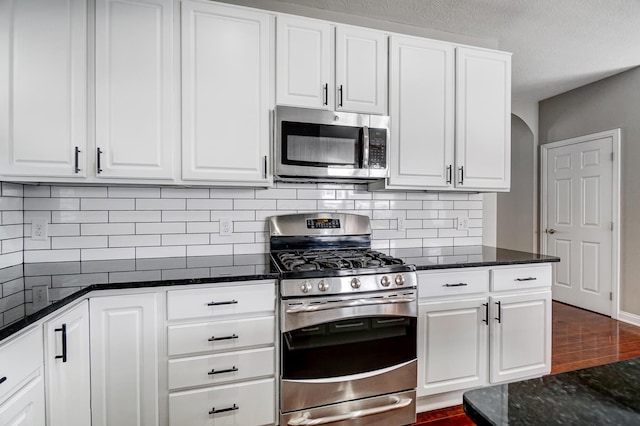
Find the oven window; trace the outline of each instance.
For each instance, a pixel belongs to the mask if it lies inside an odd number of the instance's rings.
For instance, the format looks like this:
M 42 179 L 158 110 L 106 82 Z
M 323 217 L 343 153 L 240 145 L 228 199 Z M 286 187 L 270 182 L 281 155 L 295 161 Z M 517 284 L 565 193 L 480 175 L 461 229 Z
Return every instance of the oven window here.
M 416 317 L 365 317 L 331 322 L 283 333 L 281 342 L 282 348 L 282 379 L 312 379 L 334 377 L 362 373 L 389 367 L 416 359 Z
M 355 127 L 290 122 L 289 122 L 283 121 L 282 126 L 282 164 L 306 166 L 349 166 L 355 168 L 361 168 L 361 128 Z

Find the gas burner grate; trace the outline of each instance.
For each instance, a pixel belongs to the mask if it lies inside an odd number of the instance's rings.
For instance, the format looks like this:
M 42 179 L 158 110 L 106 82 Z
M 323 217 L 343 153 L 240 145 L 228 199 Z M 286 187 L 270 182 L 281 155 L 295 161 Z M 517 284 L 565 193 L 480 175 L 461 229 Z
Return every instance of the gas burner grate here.
M 395 258 L 386 254 L 368 249 L 345 249 L 343 250 L 313 250 L 285 252 L 281 252 L 277 254 L 277 258 L 285 271 L 307 271 L 330 270 L 360 269 L 363 268 L 375 268 L 393 265 L 403 265 L 404 263 L 401 259 Z

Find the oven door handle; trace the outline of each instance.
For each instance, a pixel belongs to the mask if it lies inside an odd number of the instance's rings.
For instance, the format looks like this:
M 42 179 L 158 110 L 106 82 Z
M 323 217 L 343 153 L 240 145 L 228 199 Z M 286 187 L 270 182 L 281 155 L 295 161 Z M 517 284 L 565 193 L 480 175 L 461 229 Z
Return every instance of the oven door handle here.
M 301 313 L 343 308 L 348 307 L 354 307 L 370 305 L 398 304 L 401 303 L 412 303 L 417 300 L 414 298 L 386 298 L 384 299 L 356 299 L 337 302 L 327 303 L 312 305 L 300 305 L 289 308 L 286 311 L 287 314 Z
M 310 417 L 310 413 L 306 412 L 300 417 L 292 419 L 288 422 L 288 425 L 293 426 L 302 426 L 319 425 L 338 422 L 345 420 L 355 420 L 366 416 L 383 413 L 409 406 L 413 402 L 412 398 L 402 398 L 394 397 L 394 402 L 388 405 L 353 411 L 346 413 L 318 418 L 314 419 Z

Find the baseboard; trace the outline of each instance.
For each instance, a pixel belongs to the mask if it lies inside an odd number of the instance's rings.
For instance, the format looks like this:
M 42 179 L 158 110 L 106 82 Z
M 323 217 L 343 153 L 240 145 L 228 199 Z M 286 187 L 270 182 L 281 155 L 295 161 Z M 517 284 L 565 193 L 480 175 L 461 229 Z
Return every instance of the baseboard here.
M 622 311 L 619 312 L 618 320 L 627 323 L 637 326 L 640 326 L 640 315 L 638 315 Z
M 462 404 L 463 394 L 466 391 L 471 389 L 464 389 L 464 390 L 448 392 L 431 396 L 419 397 L 416 402 L 416 411 L 419 413 L 448 407 Z

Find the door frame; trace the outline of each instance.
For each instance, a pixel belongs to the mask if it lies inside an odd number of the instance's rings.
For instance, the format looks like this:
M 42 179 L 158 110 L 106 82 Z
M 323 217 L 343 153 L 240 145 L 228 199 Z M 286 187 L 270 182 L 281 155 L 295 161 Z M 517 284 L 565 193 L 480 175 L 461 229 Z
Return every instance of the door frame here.
M 540 172 L 541 181 L 540 194 L 540 220 L 539 235 L 541 252 L 546 254 L 548 249 L 546 235 L 543 230 L 547 228 L 547 179 L 546 172 L 548 151 L 553 148 L 582 143 L 596 139 L 611 137 L 612 141 L 613 158 L 612 163 L 612 200 L 612 220 L 613 224 L 612 237 L 612 257 L 611 280 L 612 302 L 611 318 L 619 320 L 620 310 L 619 302 L 620 288 L 620 246 L 621 224 L 621 193 L 621 128 L 609 130 L 544 144 L 540 146 L 541 165 Z

